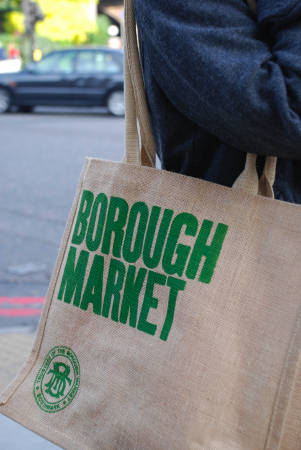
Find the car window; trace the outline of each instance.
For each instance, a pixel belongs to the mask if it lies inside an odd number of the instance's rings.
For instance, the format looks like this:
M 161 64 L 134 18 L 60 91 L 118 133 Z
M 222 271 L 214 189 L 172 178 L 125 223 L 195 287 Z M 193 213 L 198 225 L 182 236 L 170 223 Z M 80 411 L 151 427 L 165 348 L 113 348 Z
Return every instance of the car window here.
M 95 69 L 97 72 L 110 73 L 117 73 L 121 71 L 121 67 L 111 53 L 103 52 L 95 52 Z
M 69 52 L 57 53 L 51 54 L 45 57 L 39 62 L 35 64 L 34 68 L 34 72 L 39 74 L 48 73 L 72 73 L 74 66 L 75 52 L 71 51 L 73 52 Z
M 41 61 L 36 63 L 33 67 L 34 72 L 37 73 L 46 73 L 52 71 L 56 64 L 60 56 L 58 53 L 54 53 L 44 57 Z
M 81 51 L 77 56 L 76 65 L 76 71 L 82 73 L 91 73 L 95 72 L 95 56 L 94 52 L 85 51 Z
M 73 72 L 74 68 L 75 56 L 75 52 L 71 51 L 70 52 L 66 52 L 62 53 L 56 62 L 55 66 L 53 67 L 53 71 L 56 73 L 69 73 Z
M 115 55 L 112 55 L 111 53 L 99 51 L 82 51 L 78 53 L 76 61 L 76 72 L 83 73 L 108 73 L 106 74 L 115 73 L 119 73 L 121 70 L 121 65 L 120 61 L 116 60 Z

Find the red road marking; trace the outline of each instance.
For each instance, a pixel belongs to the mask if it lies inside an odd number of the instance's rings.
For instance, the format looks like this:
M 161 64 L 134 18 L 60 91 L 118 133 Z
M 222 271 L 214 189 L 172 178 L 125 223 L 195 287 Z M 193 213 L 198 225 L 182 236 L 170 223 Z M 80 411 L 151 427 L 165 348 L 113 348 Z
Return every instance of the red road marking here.
M 44 303 L 45 299 L 46 298 L 36 297 L 0 297 L 0 304 L 20 304 L 24 305 L 40 303 Z
M 3 308 L 0 308 L 0 317 L 20 317 L 37 316 L 41 315 L 43 303 L 45 302 L 45 297 L 0 297 L 0 304 Z M 26 305 L 37 305 L 37 308 L 31 308 Z M 23 308 L 14 308 L 15 305 L 23 306 Z
M 15 309 L 10 308 L 12 309 L 7 308 L 9 309 L 0 309 L 0 316 L 11 317 L 17 317 L 32 316 L 41 315 L 42 310 L 40 309 L 33 308 Z

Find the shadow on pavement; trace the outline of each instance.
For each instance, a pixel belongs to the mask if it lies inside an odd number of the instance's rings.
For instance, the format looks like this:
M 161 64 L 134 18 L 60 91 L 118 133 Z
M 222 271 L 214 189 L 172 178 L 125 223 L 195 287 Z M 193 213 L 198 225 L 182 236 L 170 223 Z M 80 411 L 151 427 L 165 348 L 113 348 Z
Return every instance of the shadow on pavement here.
M 96 116 L 109 118 L 117 120 L 118 119 L 123 119 L 123 117 L 116 117 L 108 113 L 105 108 L 97 108 L 93 107 L 89 108 L 83 107 L 84 108 L 58 107 L 35 107 L 32 112 L 18 112 L 15 106 L 10 112 L 5 114 L 13 115 L 28 116 L 33 116 L 37 115 L 42 116 L 73 116 L 94 117 Z

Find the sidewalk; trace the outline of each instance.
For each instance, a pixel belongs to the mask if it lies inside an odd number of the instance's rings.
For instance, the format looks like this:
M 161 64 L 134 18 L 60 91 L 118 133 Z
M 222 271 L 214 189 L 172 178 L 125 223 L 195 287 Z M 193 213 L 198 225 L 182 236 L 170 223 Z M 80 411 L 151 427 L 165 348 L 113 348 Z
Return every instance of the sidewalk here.
M 12 380 L 16 375 L 18 371 L 29 355 L 34 339 L 34 335 L 29 333 L 26 328 L 16 328 L 9 327 L 5 328 L 0 328 L 0 359 L 1 363 L 0 368 L 0 391 L 2 391 Z
M 26 327 L 20 328 L 4 327 L 0 329 L 0 392 L 12 381 L 27 358 L 31 350 L 34 339 L 34 335 L 28 331 L 31 330 Z M 60 448 L 28 430 L 4 416 L 0 414 L 0 450 L 54 450 Z

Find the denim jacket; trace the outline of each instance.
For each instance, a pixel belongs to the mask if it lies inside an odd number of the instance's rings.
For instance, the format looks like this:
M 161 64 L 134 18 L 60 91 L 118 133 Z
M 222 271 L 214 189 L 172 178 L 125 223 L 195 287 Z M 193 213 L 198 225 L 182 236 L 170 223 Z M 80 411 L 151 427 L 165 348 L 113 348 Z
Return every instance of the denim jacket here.
M 265 154 L 279 157 L 274 188 L 276 198 L 301 204 L 301 0 L 257 0 L 257 16 L 252 12 L 243 0 L 134 0 L 145 85 L 157 150 L 163 168 L 221 184 L 231 186 L 244 167 L 247 152 L 259 154 L 257 171 L 261 172 Z

